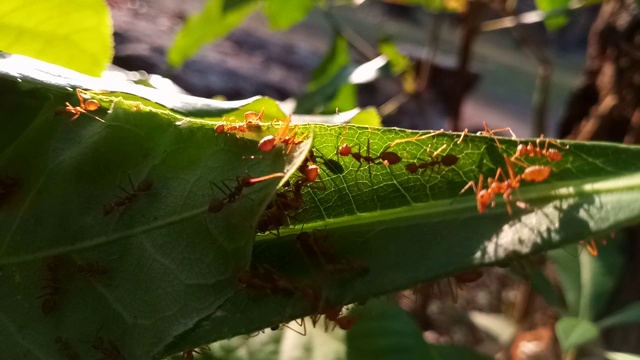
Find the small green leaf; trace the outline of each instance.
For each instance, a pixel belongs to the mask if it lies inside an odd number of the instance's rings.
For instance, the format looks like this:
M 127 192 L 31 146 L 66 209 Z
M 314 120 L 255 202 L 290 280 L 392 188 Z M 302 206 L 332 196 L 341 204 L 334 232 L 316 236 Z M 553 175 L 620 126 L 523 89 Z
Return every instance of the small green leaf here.
M 620 239 L 612 240 L 605 246 L 599 246 L 597 256 L 593 256 L 588 251 L 582 250 L 579 257 L 581 276 L 581 293 L 579 317 L 593 321 L 599 319 L 609 302 L 611 297 L 618 287 L 618 283 L 624 269 L 625 260 L 626 256 L 624 246 L 625 242 Z
M 349 83 L 348 80 L 355 67 L 351 62 L 347 40 L 339 34 L 335 36 L 333 45 L 331 49 L 318 67 L 314 70 L 312 80 L 307 87 L 307 92 L 299 97 L 296 109 L 296 113 L 333 113 L 338 109 L 350 109 L 357 106 L 357 97 L 355 85 Z
M 529 273 L 527 279 L 531 284 L 533 290 L 544 298 L 547 303 L 558 310 L 558 311 L 563 312 L 565 306 L 559 297 L 557 292 L 554 288 L 551 283 L 547 278 L 541 271 L 536 270 Z
M 98 77 L 111 62 L 113 55 L 113 31 L 109 8 L 104 0 L 53 0 L 43 1 L 21 0 L 0 1 L 0 27 L 2 31 L 0 38 L 0 49 L 6 52 L 25 55 Z
M 307 86 L 308 91 L 313 91 L 318 89 L 333 80 L 337 74 L 342 71 L 343 68 L 351 63 L 351 58 L 349 52 L 349 48 L 347 40 L 343 36 L 336 34 L 331 48 L 321 63 L 313 72 L 312 79 Z
M 292 26 L 303 20 L 314 7 L 314 0 L 266 0 L 264 12 L 272 29 L 281 31 L 286 30 Z
M 407 57 L 400 53 L 397 49 L 394 42 L 390 40 L 383 40 L 378 43 L 378 48 L 381 53 L 387 57 L 391 66 L 392 72 L 394 75 L 398 75 L 412 68 L 412 61 Z
M 257 0 L 209 0 L 205 6 L 203 11 L 188 18 L 185 24 L 176 36 L 174 42 L 167 55 L 169 64 L 175 67 L 181 67 L 186 60 L 195 55 L 200 48 L 208 43 L 212 42 L 229 33 L 243 22 L 248 15 L 258 9 L 259 3 Z
M 549 251 L 547 255 L 554 264 L 558 275 L 560 287 L 564 296 L 567 311 L 570 316 L 578 316 L 580 311 L 581 287 L 581 277 L 580 264 L 578 258 L 579 254 L 577 245 L 569 245 L 559 249 Z
M 539 10 L 543 11 L 544 13 L 559 12 L 560 9 L 566 8 L 569 3 L 569 0 L 535 0 L 535 3 Z M 568 21 L 566 14 L 558 14 L 546 17 L 544 22 L 547 29 L 551 31 L 554 31 L 566 25 Z
M 598 324 L 602 329 L 609 327 L 627 324 L 633 324 L 640 323 L 640 302 L 635 302 L 619 310 L 603 319 L 598 322 Z
M 599 337 L 600 331 L 597 325 L 590 321 L 583 319 L 572 317 L 562 317 L 555 325 L 556 335 L 563 350 L 566 351 L 578 347 Z

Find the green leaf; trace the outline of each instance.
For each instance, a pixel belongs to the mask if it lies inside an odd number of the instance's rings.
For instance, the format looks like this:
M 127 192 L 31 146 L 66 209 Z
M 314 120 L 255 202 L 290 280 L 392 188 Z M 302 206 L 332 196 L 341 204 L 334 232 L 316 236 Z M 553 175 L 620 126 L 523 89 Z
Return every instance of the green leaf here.
M 615 352 L 606 352 L 605 355 L 607 359 L 612 360 L 640 360 L 640 355 L 627 353 Z
M 371 301 L 363 307 L 357 307 L 349 314 L 357 318 L 353 329 L 347 332 L 347 356 L 350 360 L 367 359 L 421 359 L 430 358 L 428 349 L 421 332 L 414 320 L 403 310 L 394 304 L 377 301 Z
M 333 113 L 338 109 L 350 109 L 357 106 L 357 98 L 356 89 L 354 85 L 348 82 L 349 77 L 355 68 L 351 63 L 348 44 L 347 40 L 343 36 L 336 34 L 332 48 L 327 54 L 320 65 L 314 70 L 312 79 L 307 88 L 307 92 L 299 97 L 296 108 L 296 113 L 314 113 L 318 112 L 325 113 Z
M 112 352 L 115 347 L 129 358 L 142 359 L 160 355 L 165 344 L 213 313 L 240 288 L 235 278 L 237 273 L 248 266 L 258 218 L 283 177 L 279 176 L 244 189 L 217 212 L 208 211 L 210 201 L 225 198 L 226 186 L 235 187 L 238 177 L 249 175 L 255 177 L 295 170 L 306 152 L 303 145 L 296 156 L 283 156 L 283 152 L 260 153 L 256 140 L 216 133 L 214 122 L 190 119 L 106 94 L 92 96 L 104 105 L 94 113 L 105 121 L 101 122 L 83 114 L 75 121 L 53 115 L 67 102 L 78 104 L 78 99 L 66 88 L 47 86 L 26 77 L 11 78 L 11 61 L 0 63 L 0 98 L 10 106 L 0 106 L 0 234 L 0 266 L 6 276 L 0 276 L 0 287 L 12 296 L 0 296 L 0 316 L 4 323 L 0 345 L 8 358 L 50 358 L 64 355 L 58 337 L 83 359 L 100 355 L 91 347 L 101 338 L 103 351 Z M 228 113 L 261 110 L 252 106 L 233 109 L 227 106 L 219 109 Z M 253 155 L 260 156 L 260 161 L 244 160 Z M 92 269 L 82 273 L 81 266 Z
M 609 327 L 630 324 L 640 323 L 640 302 L 634 302 L 610 315 L 605 318 L 598 321 L 598 325 L 603 329 Z
M 391 66 L 392 72 L 394 75 L 398 75 L 412 68 L 412 61 L 407 57 L 400 53 L 397 49 L 393 41 L 389 40 L 383 40 L 378 43 L 378 48 L 381 54 L 385 55 L 388 59 Z
M 113 55 L 113 32 L 109 8 L 104 0 L 52 0 L 46 1 L 10 0 L 0 2 L 0 26 L 2 33 L 0 44 L 2 51 L 25 55 L 63 66 L 90 75 L 99 76 L 111 62 Z
M 535 3 L 538 9 L 546 13 L 558 13 L 560 9 L 565 9 L 568 5 L 570 1 L 568 0 L 535 0 Z M 554 31 L 566 25 L 568 21 L 566 14 L 561 13 L 552 15 L 546 17 L 544 22 L 547 29 L 551 31 Z
M 295 168 L 302 159 L 283 156 L 282 150 L 264 154 L 257 150 L 257 141 L 279 129 L 275 114 L 268 114 L 261 129 L 240 136 L 212 131 L 222 116 L 241 116 L 245 110 L 260 111 L 267 98 L 235 107 L 227 103 L 204 102 L 210 112 L 220 114 L 212 119 L 188 118 L 134 95 L 121 93 L 88 94 L 103 106 L 93 113 L 107 121 L 103 124 L 85 114 L 74 121 L 52 115 L 68 101 L 75 107 L 79 101 L 68 87 L 105 89 L 104 82 L 90 78 L 74 83 L 59 75 L 53 66 L 20 69 L 18 58 L 0 55 L 0 99 L 11 106 L 0 107 L 0 177 L 3 183 L 0 204 L 0 287 L 8 296 L 0 297 L 0 346 L 7 358 L 65 358 L 55 340 L 58 335 L 67 339 L 84 358 L 100 357 L 90 346 L 100 339 L 111 348 L 110 339 L 127 358 L 159 357 L 241 334 L 245 334 L 318 312 L 321 305 L 351 303 L 456 273 L 555 249 L 640 220 L 640 148 L 610 143 L 563 142 L 563 160 L 550 164 L 554 170 L 543 183 L 523 183 L 513 198 L 529 206 L 514 207 L 510 216 L 501 197 L 480 215 L 472 189 L 459 196 L 459 191 L 472 180 L 495 176 L 497 168 L 505 168 L 505 155 L 513 154 L 519 142 L 509 139 L 456 134 L 338 125 L 298 125 L 296 133 L 310 138 L 321 176 L 295 194 L 299 212 L 291 211 L 285 220 L 298 228 L 283 226 L 252 241 L 258 217 L 278 185 L 275 180 L 250 186 L 218 213 L 208 214 L 207 206 L 221 191 L 208 185 L 210 180 L 236 187 L 236 177 L 248 173 L 257 176 Z M 279 284 L 290 284 L 290 291 L 252 291 L 239 285 L 237 277 L 250 260 L 253 265 L 270 271 Z M 330 250 L 330 269 L 301 252 L 297 239 L 302 224 L 311 237 L 323 239 Z M 84 278 L 77 273 L 77 263 L 98 263 L 109 269 L 105 277 Z M 405 167 L 413 162 L 438 165 L 445 153 L 459 160 L 450 166 L 429 167 L 424 174 L 410 174 Z M 64 270 L 60 286 L 54 285 L 47 262 L 57 254 Z M 154 181 L 153 188 L 145 192 L 130 189 L 129 174 L 135 186 L 144 178 Z M 56 295 L 57 303 L 49 315 L 41 313 L 45 298 Z M 338 158 L 337 148 L 348 144 L 361 157 L 351 156 Z M 116 203 L 119 211 L 103 216 L 103 205 Z M 388 167 L 375 159 L 382 155 L 391 159 Z M 280 198 L 293 191 L 291 186 L 280 188 Z M 527 157 L 524 162 L 549 164 L 541 160 Z M 299 173 L 291 176 L 292 183 L 299 183 Z M 519 175 L 525 169 L 517 164 L 514 169 Z
M 529 273 L 527 279 L 531 284 L 533 290 L 544 298 L 547 303 L 548 304 L 556 309 L 560 312 L 564 312 L 564 305 L 558 295 L 551 283 L 544 274 L 540 271 L 536 270 Z
M 576 348 L 599 337 L 600 331 L 597 325 L 590 321 L 572 317 L 562 317 L 556 324 L 555 328 L 557 337 L 563 351 L 567 351 L 571 349 Z
M 575 245 L 570 245 L 563 248 L 551 251 L 547 254 L 550 260 L 552 260 L 555 266 L 559 280 L 559 284 L 563 294 L 568 314 L 572 316 L 578 316 L 580 311 L 581 295 L 582 290 L 580 265 L 578 257 L 579 257 L 579 246 Z
M 357 306 L 348 314 L 357 318 L 353 329 L 347 332 L 347 358 L 351 360 L 366 359 L 489 359 L 491 358 L 462 347 L 446 345 L 433 345 L 425 342 L 421 331 L 414 320 L 402 309 L 398 305 L 380 301 L 370 301 L 364 306 Z
M 349 48 L 347 40 L 339 34 L 336 34 L 331 48 L 321 63 L 313 72 L 312 79 L 307 86 L 308 91 L 313 91 L 318 89 L 331 81 L 343 68 L 351 63 L 351 59 L 349 53 Z
M 314 1 L 310 0 L 266 0 L 264 12 L 272 29 L 282 31 L 287 29 L 305 19 L 314 6 Z
M 581 273 L 581 293 L 579 317 L 585 319 L 594 321 L 599 319 L 609 302 L 611 297 L 617 289 L 619 280 L 623 274 L 626 255 L 625 257 L 624 241 L 618 239 L 598 248 L 598 256 L 593 256 L 587 251 L 582 251 L 579 257 Z
M 173 44 L 168 51 L 167 57 L 169 64 L 175 67 L 181 67 L 185 61 L 192 57 L 199 51 L 201 47 L 224 36 L 240 25 L 248 15 L 257 10 L 260 4 L 257 0 L 209 0 L 205 6 L 203 11 L 188 18 L 185 24 L 176 36 Z

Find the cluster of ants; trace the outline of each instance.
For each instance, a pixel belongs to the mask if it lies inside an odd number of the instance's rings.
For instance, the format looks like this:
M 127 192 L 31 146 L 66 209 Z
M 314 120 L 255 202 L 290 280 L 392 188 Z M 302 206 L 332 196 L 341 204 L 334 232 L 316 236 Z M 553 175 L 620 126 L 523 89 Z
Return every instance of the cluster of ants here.
M 45 264 L 45 274 L 44 279 L 45 285 L 40 288 L 46 291 L 35 299 L 41 301 L 41 310 L 44 315 L 49 315 L 56 309 L 59 302 L 60 293 L 63 288 L 62 282 L 64 277 L 70 275 L 68 271 L 65 271 L 65 266 L 60 258 L 55 257 L 48 260 Z M 77 263 L 76 272 L 88 279 L 95 279 L 107 275 L 109 271 L 105 266 L 95 260 L 94 262 Z
M 310 316 L 312 326 L 316 327 L 324 317 L 325 330 L 332 330 L 338 327 L 344 330 L 348 330 L 352 328 L 355 322 L 355 318 L 348 314 L 343 314 L 343 306 L 328 304 L 321 288 L 318 284 L 304 284 L 280 274 L 277 270 L 266 264 L 253 264 L 250 268 L 239 272 L 236 278 L 241 285 L 249 291 L 260 294 L 287 297 L 299 297 L 310 306 L 314 315 Z M 332 278 L 342 276 L 364 276 L 369 270 L 367 266 L 339 255 L 337 251 L 330 243 L 324 231 L 315 230 L 311 232 L 302 232 L 297 235 L 296 240 L 298 248 L 305 259 L 318 275 Z M 287 324 L 277 324 L 270 328 L 275 331 L 286 327 L 302 335 L 306 335 L 306 326 L 304 318 L 295 321 L 302 330 L 291 327 Z
M 478 213 L 484 213 L 489 205 L 495 206 L 495 197 L 502 193 L 509 215 L 513 214 L 511 204 L 513 191 L 519 189 L 522 180 L 529 182 L 542 182 L 548 178 L 552 170 L 551 165 L 531 165 L 525 162 L 523 158 L 534 158 L 545 159 L 549 163 L 562 161 L 562 154 L 558 149 L 549 147 L 550 143 L 562 149 L 568 149 L 568 146 L 563 146 L 554 140 L 546 139 L 542 136 L 536 142 L 535 146 L 530 142 L 526 144 L 518 144 L 515 153 L 511 156 L 503 154 L 508 177 L 505 175 L 505 171 L 499 166 L 496 172 L 496 176 L 487 178 L 487 187 L 483 188 L 484 177 L 481 173 L 477 182 L 471 181 L 460 191 L 460 195 L 471 187 L 475 191 Z M 479 134 L 493 137 L 499 149 L 503 149 L 494 134 L 498 132 L 508 131 L 514 140 L 516 137 L 510 128 L 505 128 L 490 130 L 485 122 L 484 129 Z M 516 173 L 513 163 L 525 168 L 522 173 Z M 521 202 L 516 202 L 518 206 L 525 208 L 529 206 Z M 544 140 L 544 147 L 540 146 Z M 464 132 L 460 140 L 465 136 Z
M 289 223 L 289 219 L 303 208 L 303 189 L 314 184 L 320 175 L 319 159 L 323 164 L 325 169 L 335 174 L 345 173 L 339 159 L 350 158 L 357 163 L 356 174 L 366 165 L 371 179 L 371 165 L 397 166 L 404 158 L 392 149 L 400 143 L 420 140 L 442 133 L 441 131 L 415 137 L 395 140 L 387 145 L 376 155 L 371 153 L 371 144 L 368 138 L 364 154 L 359 143 L 358 150 L 346 143 L 347 125 L 335 150 L 336 160 L 326 157 L 317 150 L 310 150 L 297 170 L 299 174 L 294 181 L 286 181 L 268 205 L 257 225 L 257 231 L 261 233 L 276 231 Z M 481 173 L 477 181 L 471 181 L 461 190 L 460 195 L 472 187 L 475 193 L 478 212 L 483 214 L 490 205 L 495 206 L 496 196 L 502 195 L 509 214 L 513 214 L 511 205 L 513 191 L 519 189 L 521 181 L 542 182 L 548 178 L 552 170 L 550 163 L 562 160 L 560 149 L 568 149 L 555 141 L 541 137 L 535 143 L 519 144 L 514 154 L 504 154 L 504 167 L 498 167 L 495 176 L 486 178 Z M 300 284 L 279 273 L 268 265 L 255 264 L 248 269 L 241 271 L 236 278 L 243 287 L 250 291 L 267 295 L 301 298 L 310 305 L 315 314 L 311 318 L 312 326 L 316 326 L 324 314 L 325 329 L 339 327 L 347 331 L 353 326 L 355 318 L 342 312 L 342 306 L 327 304 L 322 290 L 316 285 Z M 303 232 L 296 237 L 298 248 L 306 260 L 318 272 L 325 275 L 336 275 L 347 274 L 360 276 L 369 272 L 367 267 L 340 257 L 321 231 Z M 285 173 L 275 173 L 259 177 L 238 176 L 235 185 L 211 183 L 212 193 L 216 187 L 224 196 L 212 198 L 206 210 L 210 213 L 219 213 L 227 204 L 232 203 L 242 195 L 244 189 L 267 180 L 284 177 Z M 307 138 L 307 134 L 298 134 L 298 125 L 291 126 L 291 115 L 280 124 L 275 135 L 267 135 L 258 142 L 258 149 L 262 152 L 272 152 L 280 143 L 288 152 Z M 429 175 L 443 167 L 447 168 L 456 165 L 459 159 L 454 153 L 443 154 L 448 145 L 443 145 L 431 154 L 429 146 L 426 151 L 432 155 L 427 159 L 418 158 L 404 165 L 404 170 L 410 175 L 422 175 L 428 171 Z M 245 113 L 243 122 L 229 122 L 225 119 L 214 127 L 217 133 L 240 133 L 255 132 L 263 128 L 264 108 L 260 113 L 252 112 Z M 121 188 L 124 193 L 102 207 L 105 216 L 128 205 L 143 193 L 150 191 L 153 183 L 146 179 L 134 186 L 130 177 L 131 192 Z M 44 313 L 50 313 L 55 306 L 60 284 L 54 268 L 48 268 L 46 293 L 37 298 L 43 298 L 42 308 Z M 68 103 L 58 113 L 72 114 L 72 122 L 82 114 L 89 114 L 100 121 L 104 121 L 87 112 L 97 110 L 98 104 L 93 100 L 86 100 L 79 88 L 76 92 L 81 105 L 74 107 Z M 516 139 L 510 128 L 490 129 L 484 123 L 484 130 L 478 134 L 493 137 L 499 149 L 503 149 L 494 134 L 508 131 Z M 458 283 L 474 282 L 481 274 L 471 273 L 455 278 Z M 85 264 L 85 270 L 90 273 L 103 275 L 96 264 Z M 202 349 L 183 352 L 183 358 L 190 359 Z M 534 158 L 546 160 L 546 164 L 528 164 Z M 302 319 L 296 322 L 303 328 L 302 334 L 306 334 L 306 325 Z M 287 324 L 273 325 L 272 330 L 283 329 Z M 524 168 L 521 172 L 516 172 L 514 164 Z M 461 143 L 467 131 L 457 141 Z

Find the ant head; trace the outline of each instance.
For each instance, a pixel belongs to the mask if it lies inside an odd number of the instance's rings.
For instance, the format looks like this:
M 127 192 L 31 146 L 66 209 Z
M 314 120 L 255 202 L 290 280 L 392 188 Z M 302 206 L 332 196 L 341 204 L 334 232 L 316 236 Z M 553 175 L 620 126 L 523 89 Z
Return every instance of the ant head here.
M 491 201 L 492 197 L 491 193 L 486 189 L 482 189 L 478 194 L 477 198 L 477 202 L 479 213 L 481 213 L 485 212 L 487 207 Z
M 223 123 L 219 123 L 221 124 L 216 125 L 215 129 L 216 133 L 223 133 L 225 130 L 225 124 Z
M 562 154 L 556 149 L 549 149 L 547 153 L 547 157 L 549 160 L 550 161 L 558 161 L 562 160 Z
M 348 156 L 351 154 L 352 150 L 351 146 L 347 145 L 348 144 L 344 144 L 339 147 L 338 154 L 341 156 Z
M 97 110 L 100 106 L 98 102 L 95 100 L 91 99 L 84 102 L 86 112 L 87 111 L 93 111 Z
M 409 173 L 414 174 L 418 171 L 418 164 L 414 163 L 411 163 L 407 165 L 406 164 L 405 168 Z
M 258 145 L 259 150 L 265 152 L 269 152 L 273 150 L 275 148 L 276 144 L 276 137 L 271 135 L 268 135 L 261 140 Z
M 144 179 L 137 184 L 136 189 L 137 192 L 145 192 L 150 191 L 153 185 L 153 181 L 146 179 Z
M 308 166 L 304 172 L 306 182 L 312 182 L 316 180 L 319 175 L 320 169 L 317 165 L 313 164 Z

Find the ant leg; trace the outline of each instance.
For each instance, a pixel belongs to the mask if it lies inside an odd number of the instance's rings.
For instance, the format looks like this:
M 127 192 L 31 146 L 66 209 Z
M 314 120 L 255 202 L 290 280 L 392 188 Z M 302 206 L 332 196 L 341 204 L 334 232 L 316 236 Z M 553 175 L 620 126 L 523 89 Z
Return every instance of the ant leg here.
M 442 129 L 437 131 L 430 134 L 415 137 L 411 138 L 401 139 L 396 140 L 391 143 L 390 143 L 388 147 L 390 148 L 400 143 L 411 141 L 416 141 L 420 140 L 443 133 L 445 132 Z
M 504 192 L 503 197 L 504 200 L 509 214 L 511 216 L 513 215 L 511 206 L 510 201 L 511 203 L 511 194 L 513 189 L 511 188 L 508 189 L 508 190 Z
M 435 153 L 431 156 L 435 158 L 438 155 L 445 149 L 447 145 L 445 144 L 443 145 L 435 152 L 433 152 Z
M 466 127 L 465 129 L 462 133 L 459 140 L 456 142 L 459 144 L 461 144 L 463 139 L 464 139 L 464 137 L 468 134 L 468 130 Z

